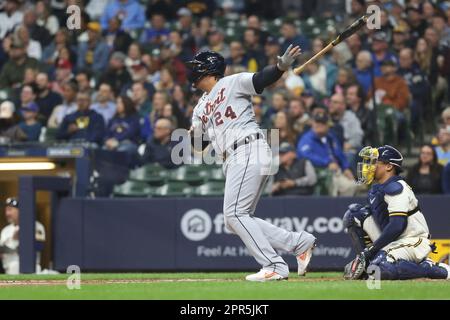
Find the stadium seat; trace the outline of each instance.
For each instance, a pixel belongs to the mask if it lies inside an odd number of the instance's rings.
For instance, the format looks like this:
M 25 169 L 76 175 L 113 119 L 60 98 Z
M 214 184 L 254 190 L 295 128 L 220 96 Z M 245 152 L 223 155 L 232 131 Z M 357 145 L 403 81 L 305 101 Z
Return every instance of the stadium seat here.
M 188 197 L 192 195 L 193 193 L 193 189 L 188 183 L 179 181 L 178 182 L 174 181 L 172 181 L 156 189 L 151 195 L 154 197 Z
M 153 186 L 159 186 L 163 185 L 166 181 L 169 175 L 168 171 L 163 167 L 158 164 L 149 164 L 139 168 L 131 171 L 129 179 L 133 181 L 142 181 L 147 183 Z
M 332 173 L 326 168 L 318 168 L 316 167 L 317 182 L 314 188 L 314 195 L 329 195 L 329 189 L 332 182 Z
M 397 123 L 394 112 L 393 107 L 388 105 L 381 104 L 376 107 L 377 126 L 378 140 L 381 144 L 390 144 L 395 145 L 397 142 Z
M 41 138 L 42 136 L 41 142 L 45 143 L 57 141 L 56 137 L 58 130 L 57 128 L 48 128 L 48 127 L 42 129 Z
M 193 186 L 197 186 L 203 184 L 207 178 L 205 177 L 204 168 L 203 166 L 195 165 L 187 165 L 179 167 L 171 172 L 169 178 L 169 182 L 185 182 Z
M 206 196 L 204 197 L 212 196 L 210 197 L 217 196 L 223 196 L 224 194 L 224 186 L 225 188 L 224 182 L 215 181 L 211 181 L 204 184 L 198 187 L 194 190 L 194 195 L 197 196 Z
M 124 183 L 120 185 L 115 186 L 113 191 L 113 195 L 116 197 L 147 197 L 152 194 L 152 189 L 148 184 L 144 182 L 134 181 L 129 181 L 129 180 Z
M 213 168 L 208 171 L 209 181 L 223 182 L 225 181 L 225 177 L 223 173 L 222 168 Z

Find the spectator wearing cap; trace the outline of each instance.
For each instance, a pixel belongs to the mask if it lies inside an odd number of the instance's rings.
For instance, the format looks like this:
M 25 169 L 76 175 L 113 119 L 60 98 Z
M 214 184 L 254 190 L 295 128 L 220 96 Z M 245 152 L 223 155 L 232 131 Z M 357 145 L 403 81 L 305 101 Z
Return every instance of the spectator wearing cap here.
M 140 36 L 139 43 L 146 45 L 150 45 L 158 47 L 168 40 L 168 35 L 169 37 L 170 30 L 165 27 L 166 22 L 165 18 L 162 14 L 158 13 L 154 13 L 151 17 L 151 27 L 147 28 L 143 30 Z
M 17 88 L 21 86 L 24 79 L 25 71 L 27 68 L 37 69 L 40 67 L 39 62 L 34 58 L 29 57 L 27 54 L 27 49 L 22 41 L 16 37 L 13 37 L 9 50 L 9 60 L 4 64 L 0 74 L 0 89 L 9 88 Z
M 108 83 L 101 83 L 96 97 L 96 103 L 92 104 L 90 108 L 95 111 L 103 117 L 105 125 L 108 126 L 110 121 L 116 113 L 116 108 L 117 110 L 116 104 L 114 101 L 114 96 L 111 87 Z
M 405 23 L 402 23 L 398 25 L 393 29 L 392 47 L 393 51 L 398 55 L 402 49 L 404 49 L 411 46 L 408 27 Z
M 106 43 L 112 52 L 118 51 L 126 53 L 128 48 L 133 41 L 132 37 L 128 33 L 121 29 L 121 20 L 116 16 L 109 20 L 107 29 L 103 31 L 103 36 Z
M 36 81 L 37 95 L 35 99 L 36 104 L 39 106 L 39 111 L 40 117 L 44 124 L 46 124 L 54 108 L 62 103 L 62 98 L 59 94 L 52 90 L 51 90 L 49 82 L 48 74 L 44 72 L 39 72 L 36 77 Z
M 365 94 L 367 94 L 369 90 L 373 83 L 373 78 L 372 57 L 370 51 L 363 50 L 357 54 L 355 62 L 355 67 L 353 71 L 355 75 L 356 79 L 359 84 L 363 89 Z
M 310 161 L 304 158 L 297 158 L 295 147 L 286 142 L 281 144 L 279 151 L 280 166 L 278 171 L 274 177 L 274 182 L 272 186 L 272 193 L 274 196 L 293 195 L 312 195 L 314 191 L 314 186 L 317 181 L 316 173 L 314 168 Z
M 21 3 L 20 0 L 6 0 L 3 12 L 0 12 L 0 39 L 4 39 L 8 32 L 12 31 L 16 26 L 22 23 L 23 19 L 23 14 L 20 10 Z
M 437 155 L 438 162 L 442 165 L 445 166 L 449 163 L 450 163 L 450 127 L 448 126 L 441 126 L 441 128 L 439 129 L 437 138 L 438 144 L 435 148 Z
M 392 60 L 385 60 L 383 63 L 381 68 L 382 76 L 375 78 L 374 87 L 370 89 L 375 91 L 375 95 L 378 103 L 382 103 L 391 106 L 396 110 L 402 113 L 404 111 L 409 107 L 410 99 L 410 92 L 406 81 L 401 76 L 397 75 L 397 64 Z M 372 96 L 370 92 L 368 96 Z
M 1 230 L 0 237 L 0 246 L 2 253 L 2 263 L 6 274 L 15 275 L 19 274 L 20 270 L 19 259 L 19 201 L 15 198 L 7 198 L 5 202 L 5 215 L 8 225 Z M 35 222 L 35 241 L 42 246 L 46 238 L 45 227 L 38 221 Z M 36 255 L 36 273 L 40 273 L 41 269 L 40 263 L 41 257 L 39 250 Z
M 302 35 L 298 33 L 297 28 L 293 21 L 288 20 L 283 22 L 282 26 L 280 31 L 283 38 L 281 45 L 281 52 L 285 52 L 289 46 L 289 45 L 298 46 L 305 52 L 310 50 L 310 44 L 308 39 Z
M 373 72 L 375 77 L 379 77 L 382 75 L 381 66 L 383 62 L 389 60 L 397 62 L 397 58 L 393 54 L 389 52 L 388 47 L 389 49 L 386 32 L 378 31 L 372 37 L 372 46 L 371 44 L 372 52 L 372 62 Z
M 77 95 L 77 111 L 66 116 L 63 121 L 58 130 L 57 139 L 62 140 L 81 141 L 95 143 L 99 145 L 103 143 L 105 132 L 105 124 L 102 116 L 93 110 L 90 110 L 91 101 L 89 94 L 79 92 Z
M 115 52 L 110 56 L 109 64 L 107 69 L 101 76 L 98 83 L 107 83 L 111 85 L 113 91 L 116 96 L 120 95 L 123 89 L 127 87 L 132 81 L 131 76 L 127 70 L 125 62 L 127 57 L 124 53 L 120 52 Z
M 22 105 L 21 112 L 23 120 L 18 125 L 21 130 L 26 134 L 26 141 L 38 141 L 41 131 L 42 127 L 41 123 L 37 120 L 38 118 L 39 106 L 35 102 L 31 102 L 25 105 Z
M 77 52 L 77 68 L 78 70 L 86 68 L 90 68 L 95 73 L 104 71 L 107 65 L 110 51 L 108 46 L 105 41 L 101 37 L 101 28 L 99 23 L 95 22 L 89 22 L 87 26 L 88 32 L 88 41 L 79 41 Z
M 329 169 L 333 174 L 333 184 L 330 191 L 331 195 L 336 196 L 338 195 L 353 196 L 356 188 L 353 175 L 349 168 L 349 164 L 338 140 L 330 131 L 329 118 L 326 113 L 320 112 L 315 115 L 312 122 L 312 128 L 303 135 L 297 146 L 297 157 L 308 159 L 316 168 Z
M 414 53 L 412 49 L 408 48 L 405 48 L 400 51 L 399 58 L 399 63 L 400 67 L 398 72 L 407 83 L 411 96 L 411 102 L 410 106 L 411 114 L 411 125 L 414 133 L 419 136 L 424 113 L 427 111 L 428 102 L 430 101 L 430 87 L 426 75 L 422 72 L 417 64 L 414 60 Z
M 220 53 L 227 60 L 230 56 L 230 50 L 229 45 L 223 40 L 225 39 L 223 31 L 217 28 L 211 28 L 208 32 L 207 38 L 208 40 L 208 45 L 200 49 L 200 51 L 205 51 L 209 50 L 214 51 Z
M 47 123 L 47 127 L 55 129 L 59 127 L 63 120 L 66 116 L 73 113 L 77 111 L 76 96 L 78 91 L 78 87 L 76 81 L 70 81 L 63 84 L 62 88 L 62 92 L 63 100 L 62 104 L 55 107 Z
M 102 29 L 107 29 L 109 20 L 114 17 L 118 17 L 122 22 L 121 26 L 124 31 L 130 31 L 138 29 L 143 28 L 145 24 L 145 11 L 144 9 L 137 0 L 112 0 L 106 7 L 100 19 Z

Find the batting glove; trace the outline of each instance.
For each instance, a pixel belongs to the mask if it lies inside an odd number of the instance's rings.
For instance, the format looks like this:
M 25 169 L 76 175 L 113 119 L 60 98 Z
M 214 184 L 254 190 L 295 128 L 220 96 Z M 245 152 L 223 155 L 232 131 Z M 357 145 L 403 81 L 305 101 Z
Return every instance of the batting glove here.
M 289 69 L 295 61 L 297 57 L 301 55 L 301 50 L 299 46 L 295 46 L 294 48 L 292 44 L 287 48 L 287 49 L 283 55 L 282 57 L 278 56 L 277 59 L 278 59 L 277 66 L 281 71 L 285 71 L 289 70 Z

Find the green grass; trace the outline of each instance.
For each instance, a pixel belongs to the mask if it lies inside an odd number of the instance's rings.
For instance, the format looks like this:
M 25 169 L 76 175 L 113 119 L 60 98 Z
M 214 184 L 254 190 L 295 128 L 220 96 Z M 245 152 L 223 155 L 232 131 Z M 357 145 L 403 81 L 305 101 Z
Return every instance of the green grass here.
M 342 281 L 340 273 L 309 273 L 306 278 L 299 279 L 295 274 L 291 274 L 290 281 L 259 283 L 252 283 L 242 280 L 246 273 L 162 273 L 126 274 L 81 274 L 81 290 L 68 290 L 65 284 L 68 275 L 40 275 L 0 276 L 0 283 L 7 281 L 58 280 L 63 283 L 47 285 L 28 285 L 0 286 L 0 299 L 192 299 L 196 300 L 213 299 L 267 299 L 271 300 L 282 299 L 450 299 L 450 281 L 382 281 L 380 290 L 369 290 L 365 281 Z M 130 283 L 114 283 L 119 280 L 128 280 Z M 98 281 L 110 281 L 110 283 L 98 283 Z M 204 281 L 209 278 L 213 281 Z

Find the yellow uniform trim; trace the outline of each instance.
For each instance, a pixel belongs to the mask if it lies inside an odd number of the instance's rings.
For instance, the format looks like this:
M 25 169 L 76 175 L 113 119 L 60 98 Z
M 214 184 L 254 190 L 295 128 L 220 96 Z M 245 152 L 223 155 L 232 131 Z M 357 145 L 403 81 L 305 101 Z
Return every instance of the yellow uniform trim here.
M 408 214 L 404 212 L 392 212 L 394 213 L 390 213 L 389 216 L 408 216 Z

